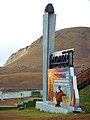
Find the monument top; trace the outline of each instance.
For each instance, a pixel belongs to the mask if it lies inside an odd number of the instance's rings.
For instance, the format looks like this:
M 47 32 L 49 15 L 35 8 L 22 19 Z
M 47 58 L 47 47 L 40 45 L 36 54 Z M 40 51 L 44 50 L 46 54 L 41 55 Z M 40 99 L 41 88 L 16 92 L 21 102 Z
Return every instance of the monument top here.
M 45 12 L 49 12 L 47 13 L 52 14 L 54 13 L 54 8 L 52 4 L 51 3 L 47 4 L 47 5 L 45 9 Z

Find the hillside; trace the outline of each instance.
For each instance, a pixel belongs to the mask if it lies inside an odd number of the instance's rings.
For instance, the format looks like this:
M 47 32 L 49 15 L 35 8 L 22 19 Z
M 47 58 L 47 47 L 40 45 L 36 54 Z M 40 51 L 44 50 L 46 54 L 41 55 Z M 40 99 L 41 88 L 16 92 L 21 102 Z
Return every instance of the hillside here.
M 36 41 L 31 44 L 31 45 L 21 49 L 15 53 L 11 55 L 5 64 L 3 68 L 0 68 L 0 87 L 19 87 L 24 88 L 28 87 L 33 88 L 37 87 L 38 88 L 42 88 L 42 37 Z M 90 28 L 86 27 L 76 27 L 74 28 L 70 28 L 59 30 L 55 33 L 55 51 L 57 51 L 70 48 L 74 48 L 75 52 L 74 53 L 74 66 L 79 66 L 76 68 L 81 69 L 84 67 L 90 66 Z

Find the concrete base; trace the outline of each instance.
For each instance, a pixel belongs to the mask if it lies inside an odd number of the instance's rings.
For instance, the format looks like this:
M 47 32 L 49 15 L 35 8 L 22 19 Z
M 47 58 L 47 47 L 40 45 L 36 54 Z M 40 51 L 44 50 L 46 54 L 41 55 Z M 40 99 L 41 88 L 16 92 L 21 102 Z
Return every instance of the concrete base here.
M 42 111 L 54 113 L 65 113 L 63 114 L 72 113 L 74 110 L 75 112 L 75 109 L 79 111 L 81 111 L 81 108 L 78 109 L 77 107 L 77 109 L 74 107 L 67 105 L 61 105 L 61 107 L 55 107 L 55 102 L 48 101 L 44 102 L 40 101 L 37 101 L 36 103 L 36 107 L 38 110 L 39 108 L 41 112 Z

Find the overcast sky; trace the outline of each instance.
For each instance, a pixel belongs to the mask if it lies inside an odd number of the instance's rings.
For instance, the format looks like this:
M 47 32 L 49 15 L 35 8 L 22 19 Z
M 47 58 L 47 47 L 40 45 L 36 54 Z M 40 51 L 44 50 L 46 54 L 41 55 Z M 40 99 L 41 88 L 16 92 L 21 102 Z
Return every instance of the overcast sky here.
M 40 37 L 42 36 L 42 25 L 44 9 L 48 3 L 52 3 L 54 7 L 55 12 L 57 15 L 56 26 L 56 30 L 72 27 L 76 27 L 80 26 L 85 27 L 90 27 L 90 0 L 0 0 L 0 66 L 4 66 L 3 65 L 9 57 L 11 54 L 16 52 L 20 49 L 25 47 L 29 45 Z

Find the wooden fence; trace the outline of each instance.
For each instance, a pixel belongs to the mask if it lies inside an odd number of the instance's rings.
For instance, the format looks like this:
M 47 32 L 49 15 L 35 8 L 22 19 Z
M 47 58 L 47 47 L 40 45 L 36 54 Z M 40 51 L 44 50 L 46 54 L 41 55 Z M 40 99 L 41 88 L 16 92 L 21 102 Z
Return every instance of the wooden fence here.
M 86 68 L 88 69 L 81 70 L 80 72 L 76 73 L 77 82 L 78 90 L 80 90 L 84 88 L 85 87 L 90 84 L 90 68 Z

